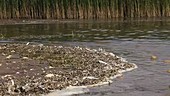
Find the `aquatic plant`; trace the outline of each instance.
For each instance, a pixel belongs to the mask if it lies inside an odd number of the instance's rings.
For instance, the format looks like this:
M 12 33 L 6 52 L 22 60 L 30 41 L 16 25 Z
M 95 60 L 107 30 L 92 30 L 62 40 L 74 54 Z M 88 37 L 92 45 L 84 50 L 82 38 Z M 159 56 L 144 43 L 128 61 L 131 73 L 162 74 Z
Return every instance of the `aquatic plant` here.
M 50 18 L 55 19 L 98 19 L 102 19 L 106 18 L 106 19 L 123 17 L 124 18 L 129 18 L 154 17 L 165 17 L 170 16 L 170 0 L 120 0 L 0 0 L 0 18 L 3 19 L 13 19 L 20 18 L 24 19 L 25 18 L 30 19 L 28 18 L 35 19 L 46 19 Z

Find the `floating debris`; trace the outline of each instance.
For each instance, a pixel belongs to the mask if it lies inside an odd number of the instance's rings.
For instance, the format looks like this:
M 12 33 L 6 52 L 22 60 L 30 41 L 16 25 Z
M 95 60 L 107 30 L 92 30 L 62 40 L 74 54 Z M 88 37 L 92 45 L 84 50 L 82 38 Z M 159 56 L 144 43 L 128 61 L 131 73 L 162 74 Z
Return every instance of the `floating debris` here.
M 26 57 L 21 58 L 27 60 L 30 58 Z
M 7 77 L 12 77 L 12 75 L 4 75 L 6 76 L 1 76 L 2 80 L 3 79 Z
M 50 78 L 56 76 L 53 74 L 49 74 L 45 75 L 45 77 Z
M 16 72 L 16 74 L 20 74 L 20 72 Z
M 56 67 L 49 66 L 49 69 L 55 68 Z
M 87 76 L 82 78 L 84 79 L 82 80 L 87 79 L 100 79 L 93 76 Z
M 165 60 L 163 61 L 167 64 L 170 64 L 170 60 Z
M 170 73 L 170 69 L 166 71 L 168 72 L 169 73 Z
M 101 60 L 99 60 L 99 63 L 107 65 L 107 63 Z
M 35 69 L 31 68 L 30 71 L 34 70 Z
M 102 85 L 111 83 L 113 79 L 119 76 L 122 76 L 122 72 L 130 71 L 138 67 L 135 64 L 127 62 L 125 59 L 118 56 L 112 53 L 107 52 L 103 49 L 99 48 L 98 50 L 94 49 L 85 48 L 77 47 L 69 47 L 52 45 L 34 44 L 28 42 L 27 44 L 0 44 L 0 56 L 1 64 L 3 64 L 3 68 L 0 67 L 1 72 L 0 73 L 1 76 L 0 81 L 0 95 L 9 95 L 7 94 L 13 95 L 26 96 L 24 95 L 36 96 L 42 94 L 46 94 L 54 90 L 59 90 L 67 88 L 70 86 L 84 86 L 88 87 Z
M 15 50 L 12 50 L 11 53 L 15 53 Z
M 27 42 L 26 45 L 29 45 L 30 43 L 31 42 Z
M 13 79 L 11 78 L 10 77 L 10 82 L 8 82 L 8 93 L 10 94 L 14 93 L 14 88 L 13 88 L 15 84 Z
M 158 59 L 157 56 L 153 55 L 152 55 L 150 59 L 153 60 L 157 60 Z
M 17 55 L 19 54 L 14 54 L 16 55 L 9 55 L 5 58 L 8 59 L 16 59 L 21 58 Z
M 12 57 L 12 55 L 9 55 L 5 58 L 7 59 L 11 59 Z

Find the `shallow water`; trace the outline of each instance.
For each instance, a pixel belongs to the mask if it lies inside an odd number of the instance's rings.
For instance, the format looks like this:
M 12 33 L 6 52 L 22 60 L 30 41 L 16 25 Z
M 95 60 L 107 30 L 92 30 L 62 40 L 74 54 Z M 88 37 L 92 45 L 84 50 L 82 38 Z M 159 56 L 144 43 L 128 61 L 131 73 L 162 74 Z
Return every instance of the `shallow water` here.
M 124 74 L 122 78 L 115 79 L 111 85 L 107 85 L 103 86 L 90 88 L 90 92 L 83 94 L 79 96 L 114 96 L 170 96 L 170 73 L 167 72 L 167 70 L 170 70 L 170 65 L 164 60 L 170 60 L 170 22 L 160 21 L 139 21 L 141 22 L 135 21 L 128 22 L 94 21 L 82 21 L 70 22 L 64 21 L 66 22 L 61 22 L 53 24 L 29 24 L 7 25 L 0 25 L 0 43 L 13 42 L 22 42 L 26 43 L 27 42 L 37 43 L 52 44 L 50 43 L 56 44 L 74 46 L 80 46 L 93 48 L 97 49 L 99 48 L 103 48 L 108 51 L 112 52 L 127 59 L 129 61 L 137 64 L 139 68 L 130 72 Z M 158 57 L 155 61 L 150 59 L 153 55 Z

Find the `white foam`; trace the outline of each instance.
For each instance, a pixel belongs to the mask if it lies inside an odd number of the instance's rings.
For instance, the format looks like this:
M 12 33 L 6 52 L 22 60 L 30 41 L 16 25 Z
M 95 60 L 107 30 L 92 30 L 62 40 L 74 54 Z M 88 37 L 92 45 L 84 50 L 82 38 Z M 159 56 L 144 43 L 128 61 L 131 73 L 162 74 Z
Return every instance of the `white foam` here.
M 102 64 L 108 65 L 107 64 L 107 63 L 101 60 L 97 61 Z
M 100 79 L 93 76 L 87 76 L 82 78 L 84 79 L 82 80 L 87 79 Z
M 87 92 L 89 92 L 89 88 L 88 90 L 87 86 L 70 86 L 65 89 L 61 90 L 57 90 L 53 92 L 46 95 L 47 96 L 69 96 L 75 94 L 79 94 Z

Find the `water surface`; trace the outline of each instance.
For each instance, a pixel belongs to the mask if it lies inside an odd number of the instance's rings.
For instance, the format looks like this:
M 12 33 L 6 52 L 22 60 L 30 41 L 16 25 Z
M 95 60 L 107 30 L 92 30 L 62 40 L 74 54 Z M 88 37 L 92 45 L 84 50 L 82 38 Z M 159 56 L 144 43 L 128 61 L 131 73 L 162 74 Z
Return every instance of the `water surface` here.
M 93 48 L 97 49 L 99 48 L 103 48 L 108 51 L 112 52 L 127 59 L 129 61 L 137 64 L 139 68 L 131 72 L 125 73 L 123 78 L 118 78 L 114 80 L 113 84 L 105 86 L 91 88 L 89 93 L 79 95 L 82 96 L 90 96 L 88 95 L 95 96 L 134 96 L 170 96 L 170 73 L 167 72 L 167 70 L 170 70 L 170 65 L 164 60 L 170 60 L 170 22 L 160 21 L 143 21 L 137 22 L 139 21 L 129 22 L 114 22 L 108 21 L 104 22 L 96 21 L 78 21 L 74 22 L 61 22 L 53 24 L 29 24 L 7 25 L 0 25 L 0 43 L 9 42 L 21 42 L 25 43 L 29 42 L 36 43 L 53 44 L 57 44 L 71 46 L 80 46 Z M 158 59 L 153 61 L 149 58 L 154 55 L 158 57 Z

